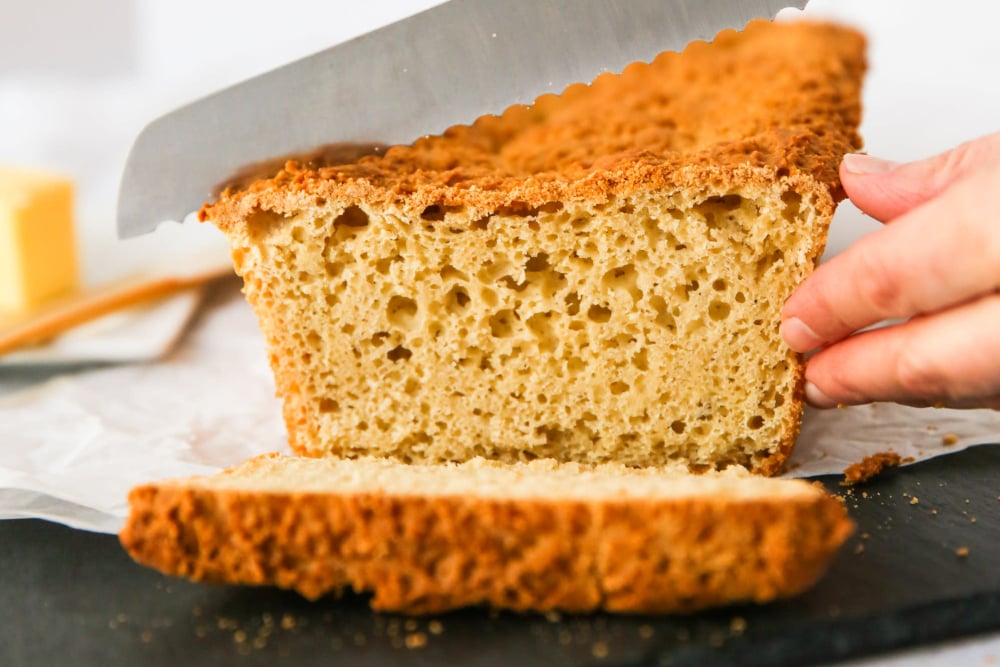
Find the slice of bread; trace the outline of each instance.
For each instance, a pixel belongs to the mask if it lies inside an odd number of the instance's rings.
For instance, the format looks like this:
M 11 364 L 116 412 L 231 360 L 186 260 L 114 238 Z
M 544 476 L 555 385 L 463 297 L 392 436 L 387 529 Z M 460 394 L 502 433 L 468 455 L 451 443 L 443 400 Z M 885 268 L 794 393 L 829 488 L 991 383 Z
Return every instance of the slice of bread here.
M 801 410 L 801 361 L 779 338 L 780 307 L 820 256 L 840 191 L 836 168 L 843 153 L 858 149 L 859 85 L 864 70 L 863 39 L 853 31 L 828 25 L 763 23 L 626 70 L 474 124 L 358 159 L 311 154 L 307 165 L 290 162 L 275 177 L 228 190 L 201 212 L 229 235 L 235 264 L 264 331 L 292 445 L 305 455 L 388 456 L 415 462 L 463 461 L 477 455 L 508 462 L 538 458 L 642 466 L 680 462 L 696 470 L 739 465 L 765 474 L 780 470 L 797 434 Z
M 407 464 L 385 459 L 318 459 L 265 455 L 213 477 L 164 482 L 136 488 L 130 495 L 132 510 L 120 540 L 135 559 L 162 571 L 202 581 L 276 585 L 297 590 L 309 599 L 346 588 L 374 593 L 373 608 L 422 614 L 477 604 L 520 610 L 676 612 L 741 601 L 764 602 L 798 593 L 814 583 L 852 527 L 842 503 L 808 482 L 719 473 L 698 476 L 609 465 L 591 468 L 545 461 L 508 465 L 478 459 L 462 464 Z

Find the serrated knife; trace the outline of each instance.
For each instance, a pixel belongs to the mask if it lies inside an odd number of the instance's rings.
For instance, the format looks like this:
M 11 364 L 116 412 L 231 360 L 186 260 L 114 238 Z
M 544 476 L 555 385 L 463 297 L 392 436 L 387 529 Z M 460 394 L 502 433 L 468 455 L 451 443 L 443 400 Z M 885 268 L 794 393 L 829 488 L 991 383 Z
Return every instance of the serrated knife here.
M 782 7 L 805 8 L 806 0 L 468 0 L 451 1 L 222 90 L 152 121 L 139 135 L 129 153 L 121 183 L 117 214 L 118 236 L 125 238 L 153 231 L 161 222 L 181 220 L 212 197 L 213 188 L 244 167 L 279 155 L 306 151 L 333 142 L 404 144 L 491 113 L 498 114 L 513 104 L 528 104 L 544 93 L 559 93 L 573 83 L 591 81 L 602 72 L 620 72 L 628 63 L 650 60 L 662 51 L 681 51 L 691 40 L 709 40 L 726 28 L 742 29 L 753 18 L 773 18 Z

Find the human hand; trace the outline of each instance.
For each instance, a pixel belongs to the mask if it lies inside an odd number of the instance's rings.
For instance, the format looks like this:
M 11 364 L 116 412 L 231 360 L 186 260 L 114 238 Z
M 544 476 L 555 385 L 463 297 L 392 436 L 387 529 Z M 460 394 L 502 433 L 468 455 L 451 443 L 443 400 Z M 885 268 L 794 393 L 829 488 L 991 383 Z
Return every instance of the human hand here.
M 1000 409 L 1000 136 L 998 132 L 926 160 L 900 165 L 861 155 L 845 156 L 839 171 L 847 195 L 862 211 L 887 224 L 819 267 L 797 290 L 783 307 L 781 332 L 787 344 L 800 353 L 822 348 L 806 363 L 806 400 L 818 408 L 888 400 L 916 406 L 985 407 Z M 886 319 L 906 318 L 905 322 L 864 332 L 857 331 Z

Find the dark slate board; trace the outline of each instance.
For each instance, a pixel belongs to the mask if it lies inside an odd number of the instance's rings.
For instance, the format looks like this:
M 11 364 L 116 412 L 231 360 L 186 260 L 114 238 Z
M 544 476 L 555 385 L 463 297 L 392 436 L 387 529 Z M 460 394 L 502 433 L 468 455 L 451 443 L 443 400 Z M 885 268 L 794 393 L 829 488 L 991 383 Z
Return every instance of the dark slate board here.
M 131 563 L 113 536 L 90 534 L 35 520 L 0 521 L 0 666 L 67 665 L 78 667 L 117 665 L 273 665 L 276 659 L 303 666 L 347 664 L 359 666 L 456 665 L 533 667 L 537 665 L 802 665 L 1000 628 L 1000 446 L 985 446 L 895 471 L 845 495 L 858 529 L 818 588 L 795 600 L 763 607 L 741 607 L 683 618 L 591 616 L 559 618 L 470 610 L 419 620 L 370 612 L 362 596 L 309 603 L 296 595 L 275 590 L 198 585 L 165 577 Z M 823 481 L 839 494 L 838 477 Z

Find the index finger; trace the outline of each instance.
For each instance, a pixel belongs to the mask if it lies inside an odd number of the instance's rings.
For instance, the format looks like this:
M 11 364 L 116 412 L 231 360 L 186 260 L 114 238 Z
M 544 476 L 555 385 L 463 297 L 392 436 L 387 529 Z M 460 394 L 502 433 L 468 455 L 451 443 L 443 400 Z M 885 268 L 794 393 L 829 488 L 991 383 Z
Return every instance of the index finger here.
M 986 195 L 1000 184 L 1000 169 L 994 168 L 976 174 L 954 185 L 939 197 L 905 214 L 889 225 L 870 234 L 816 270 L 787 301 L 782 312 L 782 335 L 792 349 L 803 352 L 838 341 L 860 329 L 890 318 L 906 318 L 943 309 L 995 290 L 1000 283 L 1000 222 Z

